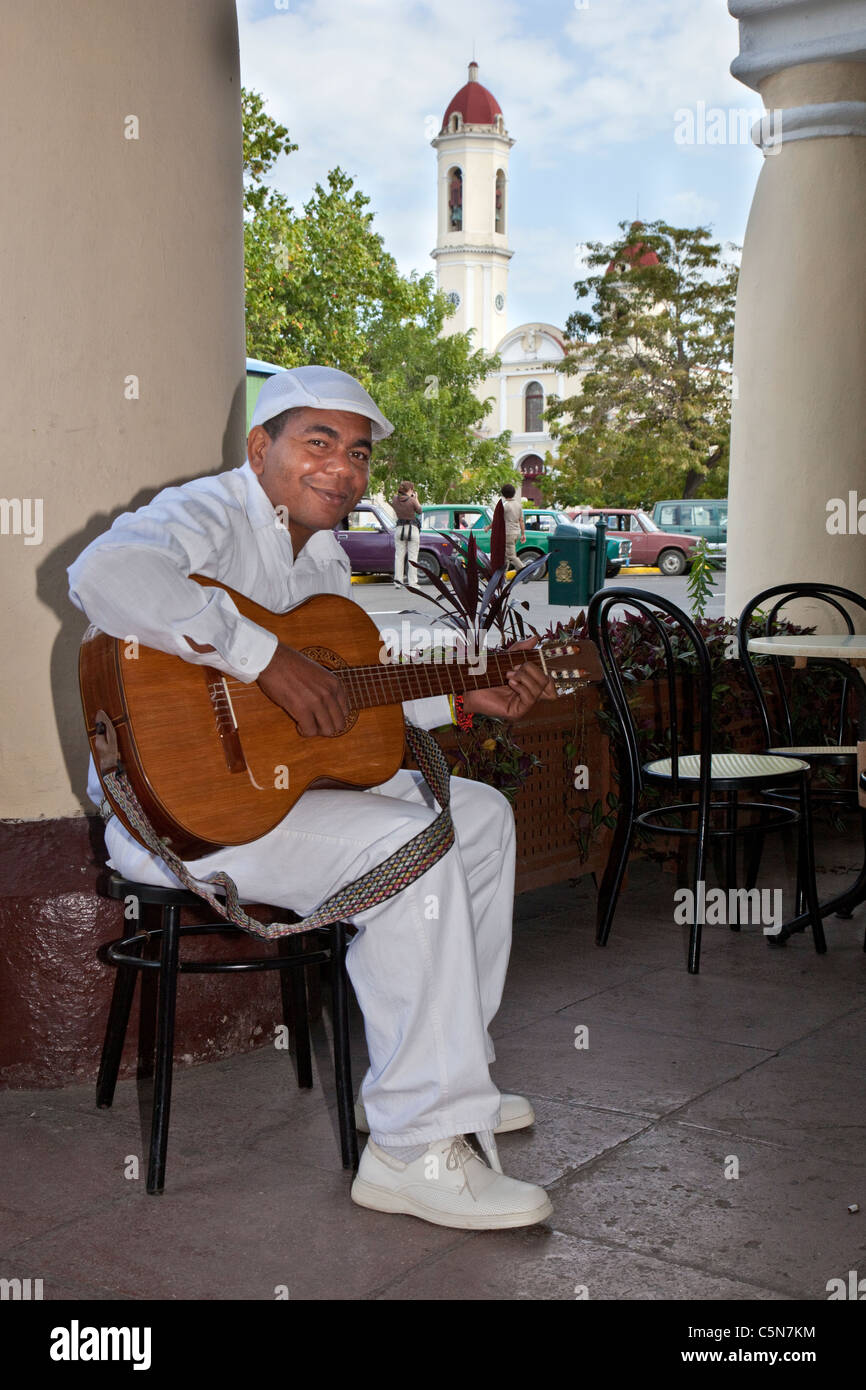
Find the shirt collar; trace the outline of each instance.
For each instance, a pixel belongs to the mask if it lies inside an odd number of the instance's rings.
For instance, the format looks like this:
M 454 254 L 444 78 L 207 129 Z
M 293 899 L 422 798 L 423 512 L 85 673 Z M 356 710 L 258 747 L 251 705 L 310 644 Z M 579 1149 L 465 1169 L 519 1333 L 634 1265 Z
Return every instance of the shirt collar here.
M 276 511 L 247 459 L 238 471 L 244 483 L 246 494 L 246 511 L 254 530 L 274 528 L 277 522 Z M 347 568 L 347 556 L 331 530 L 323 530 L 313 534 L 303 548 L 299 557 L 292 557 L 299 562 L 308 557 L 317 565 L 336 562 Z M 286 530 L 286 540 L 292 550 L 291 535 Z
M 246 511 L 254 530 L 258 530 L 267 527 L 274 527 L 276 520 L 276 512 L 248 460 L 237 470 L 245 486 L 246 496 Z

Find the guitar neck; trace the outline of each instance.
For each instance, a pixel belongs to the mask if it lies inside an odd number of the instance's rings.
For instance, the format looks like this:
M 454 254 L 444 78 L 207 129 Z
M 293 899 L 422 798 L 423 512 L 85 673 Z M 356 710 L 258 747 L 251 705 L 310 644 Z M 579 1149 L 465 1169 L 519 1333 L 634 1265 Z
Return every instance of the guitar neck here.
M 508 672 L 529 661 L 538 666 L 542 664 L 537 652 L 524 650 L 512 653 L 502 650 L 482 650 L 480 661 L 457 660 L 451 649 L 436 654 L 442 658 L 436 661 L 427 660 L 414 663 L 397 661 L 374 666 L 345 668 L 334 672 L 348 689 L 350 705 L 359 708 L 398 704 L 406 701 L 453 693 L 461 694 L 471 691 L 505 685 Z

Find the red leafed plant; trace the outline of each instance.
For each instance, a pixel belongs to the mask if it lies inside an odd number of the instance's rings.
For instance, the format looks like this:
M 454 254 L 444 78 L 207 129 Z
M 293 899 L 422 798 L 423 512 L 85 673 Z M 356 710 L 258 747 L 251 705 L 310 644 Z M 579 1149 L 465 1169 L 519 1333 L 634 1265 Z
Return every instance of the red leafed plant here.
M 489 557 L 478 549 L 476 535 L 452 531 L 440 532 L 454 545 L 454 553 L 440 557 L 440 562 L 449 579 L 449 585 L 431 571 L 430 580 L 441 597 L 433 600 L 447 625 L 462 633 L 477 651 L 483 645 L 485 633 L 494 628 L 498 631 L 504 644 L 526 637 L 526 625 L 520 608 L 528 609 L 529 603 L 515 599 L 516 586 L 532 577 L 546 562 L 547 557 L 541 557 L 525 566 L 508 580 L 505 558 L 505 527 L 503 506 L 500 500 L 494 510 L 491 532 L 491 548 Z M 430 593 L 407 585 L 415 595 L 430 600 Z

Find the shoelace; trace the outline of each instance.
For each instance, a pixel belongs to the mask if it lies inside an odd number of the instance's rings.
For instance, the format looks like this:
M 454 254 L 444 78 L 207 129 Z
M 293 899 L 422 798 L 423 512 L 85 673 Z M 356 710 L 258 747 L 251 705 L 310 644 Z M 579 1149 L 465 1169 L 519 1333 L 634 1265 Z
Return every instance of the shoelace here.
M 462 1136 L 458 1136 L 453 1141 L 449 1148 L 446 1159 L 446 1169 L 455 1172 L 458 1168 L 462 1169 L 464 1182 L 460 1190 L 461 1195 L 464 1189 L 468 1189 L 473 1200 L 478 1200 L 473 1192 L 466 1169 L 466 1163 L 468 1159 L 478 1159 L 478 1155 L 466 1139 Z

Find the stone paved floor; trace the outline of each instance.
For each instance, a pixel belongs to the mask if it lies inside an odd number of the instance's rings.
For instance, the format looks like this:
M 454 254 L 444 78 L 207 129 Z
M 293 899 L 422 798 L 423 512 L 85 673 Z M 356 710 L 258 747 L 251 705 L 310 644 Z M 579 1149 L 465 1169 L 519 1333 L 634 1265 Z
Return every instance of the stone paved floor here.
M 706 928 L 701 974 L 687 976 L 683 928 L 672 924 L 673 879 L 652 864 L 634 864 L 609 946 L 601 951 L 593 941 L 594 890 L 589 880 L 528 894 L 518 900 L 514 951 L 503 1006 L 494 1024 L 499 1085 L 531 1095 L 538 1115 L 534 1129 L 501 1137 L 500 1151 L 507 1173 L 548 1186 L 556 1211 L 550 1223 L 518 1232 L 464 1233 L 359 1209 L 348 1200 L 349 1178 L 340 1167 L 326 1031 L 320 1024 L 315 1044 L 326 1091 L 297 1092 L 290 1060 L 274 1048 L 176 1074 L 166 1193 L 157 1199 L 123 1174 L 126 1157 L 144 1152 L 136 1084 L 121 1084 L 112 1111 L 96 1111 L 91 1088 L 7 1093 L 0 1097 L 0 1277 L 42 1278 L 45 1299 L 271 1300 L 282 1285 L 292 1300 L 573 1300 L 584 1291 L 593 1300 L 826 1300 L 827 1280 L 866 1268 L 866 1177 L 863 1164 L 866 1067 L 866 956 L 862 951 L 866 907 L 850 921 L 828 920 L 829 954 L 819 958 L 804 935 L 773 951 L 756 928 Z M 820 887 L 825 897 L 844 879 L 829 862 Z M 360 1077 L 365 1049 L 357 1026 L 354 1064 Z

